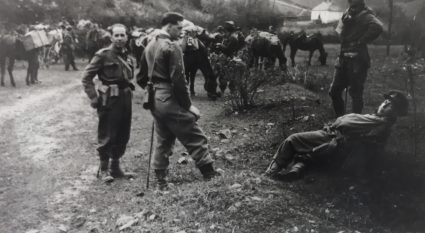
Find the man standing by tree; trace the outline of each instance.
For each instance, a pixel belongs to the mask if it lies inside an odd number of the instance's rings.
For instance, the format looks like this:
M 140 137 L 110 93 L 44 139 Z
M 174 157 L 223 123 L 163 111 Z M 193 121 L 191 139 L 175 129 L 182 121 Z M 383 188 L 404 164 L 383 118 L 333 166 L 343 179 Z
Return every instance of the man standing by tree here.
M 348 0 L 349 8 L 343 15 L 336 31 L 340 34 L 341 44 L 340 54 L 336 61 L 334 78 L 329 91 L 335 112 L 337 116 L 345 115 L 345 110 L 344 101 L 342 97 L 342 93 L 345 88 L 349 88 L 349 92 L 352 99 L 352 111 L 355 113 L 361 113 L 363 108 L 363 90 L 367 75 L 368 68 L 370 67 L 370 59 L 368 51 L 367 44 L 376 39 L 383 32 L 383 24 L 375 15 L 371 9 L 367 7 L 364 0 Z
M 162 27 L 156 36 L 147 46 L 141 59 L 141 67 L 140 72 L 137 76 L 138 84 L 144 89 L 149 82 L 152 82 L 155 91 L 153 101 L 153 105 L 150 109 L 154 118 L 156 138 L 157 143 L 153 158 L 152 166 L 155 172 L 159 190 L 167 189 L 167 183 L 166 179 L 169 162 L 169 158 L 172 154 L 172 149 L 177 138 L 185 147 L 194 160 L 197 166 L 205 179 L 208 180 L 218 175 L 213 166 L 213 161 L 209 153 L 207 139 L 203 132 L 196 122 L 200 116 L 199 110 L 192 105 L 184 73 L 183 57 L 183 53 L 180 45 L 176 42 L 180 36 L 182 29 L 183 16 L 177 13 L 169 12 L 164 14 L 161 23 Z
M 134 90 L 134 86 L 130 81 L 133 77 L 133 67 L 131 61 L 127 56 L 126 44 L 127 40 L 126 27 L 121 24 L 111 25 L 112 43 L 109 47 L 99 50 L 91 60 L 89 64 L 85 69 L 82 82 L 86 93 L 91 101 L 91 106 L 97 109 L 99 118 L 98 135 L 98 140 L 100 145 L 97 149 L 99 154 L 100 162 L 98 177 L 105 182 L 111 182 L 115 178 L 126 178 L 133 177 L 135 174 L 123 172 L 120 167 L 120 158 L 124 155 L 130 134 L 132 111 L 132 90 Z M 92 79 L 97 75 L 102 84 L 96 90 Z M 112 161 L 109 168 L 109 160 Z

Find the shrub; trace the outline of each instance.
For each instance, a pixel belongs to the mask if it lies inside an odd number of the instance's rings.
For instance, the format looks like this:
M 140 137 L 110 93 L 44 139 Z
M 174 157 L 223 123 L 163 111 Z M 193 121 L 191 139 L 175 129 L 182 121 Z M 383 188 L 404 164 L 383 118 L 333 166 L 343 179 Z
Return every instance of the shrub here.
M 253 68 L 248 68 L 247 63 L 248 57 L 246 49 L 240 53 L 238 57 L 231 59 L 221 55 L 212 55 L 211 59 L 212 65 L 219 76 L 223 76 L 229 83 L 230 93 L 228 104 L 230 105 L 232 111 L 242 111 L 251 108 L 255 106 L 255 102 L 259 87 L 266 83 L 282 82 L 282 77 L 285 77 L 280 69 L 274 67 L 266 70 Z

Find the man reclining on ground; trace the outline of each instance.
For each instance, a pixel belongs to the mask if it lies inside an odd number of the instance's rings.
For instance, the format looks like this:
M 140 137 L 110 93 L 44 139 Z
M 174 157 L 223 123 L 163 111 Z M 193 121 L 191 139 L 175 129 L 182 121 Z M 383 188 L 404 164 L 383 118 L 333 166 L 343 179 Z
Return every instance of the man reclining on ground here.
M 276 179 L 289 180 L 300 178 L 307 162 L 313 160 L 320 160 L 327 159 L 334 155 L 341 156 L 340 154 L 346 150 L 348 144 L 354 142 L 359 142 L 363 145 L 367 144 L 376 147 L 383 148 L 388 137 L 392 126 L 396 121 L 397 117 L 407 115 L 408 109 L 408 101 L 404 95 L 398 91 L 391 91 L 384 95 L 385 99 L 378 108 L 375 114 L 347 114 L 336 119 L 334 123 L 327 125 L 321 130 L 291 134 L 279 147 L 265 173 L 266 176 Z

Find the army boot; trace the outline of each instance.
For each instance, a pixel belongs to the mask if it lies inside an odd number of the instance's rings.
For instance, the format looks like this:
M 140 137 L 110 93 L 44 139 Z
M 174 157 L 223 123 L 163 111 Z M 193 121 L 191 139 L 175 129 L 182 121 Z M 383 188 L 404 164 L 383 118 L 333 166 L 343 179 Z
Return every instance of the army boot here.
M 128 172 L 124 172 L 121 168 L 119 159 L 112 159 L 110 168 L 110 172 L 112 176 L 112 177 L 117 178 L 126 178 L 128 179 L 133 178 L 137 175 L 134 173 Z
M 284 167 L 285 166 L 280 165 L 274 160 L 273 160 L 268 167 L 264 174 L 264 176 L 266 176 L 270 178 L 277 178 L 277 177 L 279 173 Z
M 278 178 L 284 181 L 292 181 L 300 179 L 303 177 L 305 168 L 306 167 L 305 163 L 301 162 L 297 162 L 289 169 L 290 170 Z
M 115 179 L 110 175 L 108 167 L 109 165 L 109 159 L 105 160 L 100 160 L 100 163 L 99 168 L 97 174 L 97 178 L 104 182 L 105 183 L 109 183 L 113 181 Z
M 206 164 L 198 168 L 203 176 L 204 180 L 208 181 L 215 177 L 222 175 L 213 168 L 213 163 L 208 163 L 210 164 Z
M 168 190 L 168 183 L 166 179 L 167 174 L 167 170 L 165 169 L 155 169 L 155 173 L 157 184 L 157 189 L 161 191 L 165 191 Z

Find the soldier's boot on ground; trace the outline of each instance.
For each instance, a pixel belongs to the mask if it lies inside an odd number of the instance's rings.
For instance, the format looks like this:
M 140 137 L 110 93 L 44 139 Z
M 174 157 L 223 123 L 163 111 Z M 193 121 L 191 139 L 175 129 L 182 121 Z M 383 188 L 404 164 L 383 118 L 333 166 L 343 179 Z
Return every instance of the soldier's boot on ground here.
M 306 166 L 305 163 L 301 162 L 297 162 L 285 173 L 279 177 L 280 180 L 287 181 L 292 181 L 300 179 L 304 176 L 304 171 Z
M 129 172 L 125 172 L 121 169 L 120 164 L 120 163 L 119 159 L 112 159 L 110 169 L 110 173 L 112 177 L 117 178 L 126 178 L 128 179 L 133 178 L 137 175 L 135 173 Z
M 213 164 L 214 163 L 208 163 L 210 164 L 206 164 L 198 168 L 203 176 L 204 180 L 207 181 L 208 181 L 214 178 L 214 177 L 221 176 L 221 174 L 214 169 Z
M 97 174 L 97 178 L 101 180 L 101 181 L 105 183 L 109 183 L 113 181 L 115 179 L 110 175 L 109 168 L 109 159 L 107 160 L 100 160 L 100 163 L 99 168 Z
M 155 169 L 155 173 L 157 184 L 157 189 L 161 191 L 165 191 L 169 189 L 168 187 L 168 183 L 166 179 L 167 175 L 167 170 L 165 169 Z
M 270 178 L 274 179 L 277 178 L 278 174 L 284 167 L 283 165 L 279 165 L 274 159 L 269 165 L 264 174 L 263 175 Z

